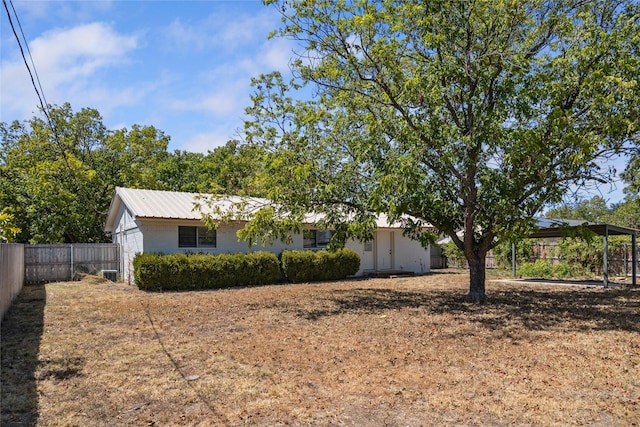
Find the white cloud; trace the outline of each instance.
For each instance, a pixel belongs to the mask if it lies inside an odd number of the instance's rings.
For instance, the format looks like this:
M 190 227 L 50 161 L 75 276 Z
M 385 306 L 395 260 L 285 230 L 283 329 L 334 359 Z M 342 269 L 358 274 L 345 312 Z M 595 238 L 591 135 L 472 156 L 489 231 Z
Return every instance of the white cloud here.
M 74 104 L 80 103 L 76 108 L 88 106 L 86 100 L 92 98 L 110 102 L 127 102 L 132 96 L 130 89 L 116 89 L 108 88 L 108 82 L 100 81 L 96 75 L 100 70 L 129 61 L 128 56 L 138 45 L 138 36 L 117 34 L 108 24 L 95 22 L 66 29 L 58 29 L 46 32 L 30 43 L 30 50 L 47 102 L 54 104 L 61 104 L 68 101 Z M 3 120 L 24 119 L 34 112 L 34 106 L 38 105 L 38 100 L 22 58 L 15 52 L 11 59 L 3 60 L 1 74 Z M 14 117 L 5 117 L 10 114 Z
M 114 2 L 109 0 L 91 1 L 17 1 L 13 4 L 22 22 L 30 22 L 36 20 L 51 19 L 62 20 L 72 22 L 80 22 L 89 19 L 97 13 L 106 13 L 111 10 Z
M 273 70 L 277 70 L 285 73 L 289 72 L 290 67 L 288 67 L 293 56 L 293 42 L 283 39 L 273 39 L 266 43 L 265 43 L 264 47 L 260 52 L 258 58 L 261 67 Z
M 40 70 L 50 76 L 54 84 L 61 82 L 74 81 L 78 78 L 89 76 L 99 68 L 122 62 L 130 51 L 137 47 L 137 36 L 125 36 L 115 33 L 111 27 L 101 22 L 96 22 L 65 30 L 56 30 L 45 33 L 31 43 L 31 51 L 35 62 Z
M 216 116 L 227 115 L 237 110 L 238 104 L 235 94 L 227 91 L 223 91 L 205 95 L 196 96 L 192 99 L 188 99 L 174 100 L 170 106 L 174 109 L 184 111 L 197 111 L 202 112 Z
M 233 52 L 242 47 L 247 47 L 259 40 L 266 40 L 269 33 L 279 21 L 277 16 L 271 8 L 262 8 L 259 13 L 253 14 L 238 12 L 238 2 L 234 6 L 226 10 L 222 8 L 218 9 L 213 13 L 196 22 L 185 22 L 182 18 L 177 18 L 168 25 L 163 31 L 166 44 L 175 49 L 201 50 L 211 48 L 215 48 L 225 52 Z
M 216 130 L 204 133 L 200 133 L 192 135 L 181 144 L 181 149 L 192 152 L 206 153 L 206 152 L 214 149 L 217 147 L 225 145 L 229 140 L 234 139 L 233 133 L 233 129 L 224 128 L 219 126 Z

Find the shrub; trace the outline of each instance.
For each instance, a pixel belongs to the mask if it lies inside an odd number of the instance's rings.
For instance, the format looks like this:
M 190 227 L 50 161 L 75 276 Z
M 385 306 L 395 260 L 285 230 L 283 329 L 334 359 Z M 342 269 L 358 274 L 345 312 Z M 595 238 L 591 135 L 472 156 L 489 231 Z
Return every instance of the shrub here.
M 558 278 L 561 279 L 568 278 L 573 276 L 572 270 L 570 265 L 565 263 L 559 263 L 561 264 L 554 265 L 552 269 L 553 273 L 553 276 Z
M 440 245 L 443 255 L 449 260 L 454 261 L 459 268 L 464 268 L 467 262 L 466 258 L 463 252 L 458 248 L 454 242 L 451 241 Z
M 280 276 L 280 271 L 278 259 L 274 254 L 266 252 L 257 252 L 245 254 L 222 254 L 218 255 L 204 254 L 173 254 L 169 255 L 151 254 L 138 254 L 134 259 L 134 279 L 137 286 L 144 290 L 185 290 L 223 288 L 276 283 Z
M 537 260 L 532 263 L 530 262 L 524 263 L 520 266 L 519 271 L 520 278 L 521 277 L 548 278 L 552 276 L 552 268 L 551 264 L 547 261 L 543 260 Z
M 509 242 L 502 242 L 493 249 L 497 264 L 500 268 L 509 269 L 512 267 L 512 244 Z M 518 262 L 526 261 L 530 260 L 533 255 L 532 240 L 530 239 L 523 239 L 516 242 L 516 254 Z
M 317 251 L 303 251 L 293 250 L 283 251 L 281 255 L 282 268 L 285 276 L 288 280 L 294 283 L 333 280 L 342 279 L 356 274 L 360 266 L 360 257 L 353 249 L 344 248 L 330 252 L 325 250 Z

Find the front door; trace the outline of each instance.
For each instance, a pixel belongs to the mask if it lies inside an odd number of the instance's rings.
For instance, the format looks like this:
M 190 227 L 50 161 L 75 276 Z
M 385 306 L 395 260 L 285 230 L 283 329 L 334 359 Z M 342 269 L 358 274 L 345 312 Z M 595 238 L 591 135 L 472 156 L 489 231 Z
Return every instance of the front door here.
M 394 265 L 393 252 L 393 243 L 394 231 L 379 230 L 376 235 L 376 270 L 392 270 Z

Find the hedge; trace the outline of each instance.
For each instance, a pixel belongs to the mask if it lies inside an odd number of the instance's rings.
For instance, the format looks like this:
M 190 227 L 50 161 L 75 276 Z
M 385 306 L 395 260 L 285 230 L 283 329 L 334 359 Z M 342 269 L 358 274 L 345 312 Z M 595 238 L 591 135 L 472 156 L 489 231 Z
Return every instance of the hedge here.
M 309 251 L 291 250 L 283 251 L 281 255 L 281 261 L 284 276 L 290 281 L 294 283 L 333 280 L 342 279 L 356 274 L 360 266 L 360 258 L 356 251 L 346 248 L 335 251 Z
M 280 277 L 279 261 L 274 253 L 264 252 L 213 255 L 209 254 L 174 254 L 168 255 L 143 253 L 136 255 L 133 262 L 134 270 L 134 280 L 139 289 L 146 290 L 182 290 L 209 289 L 268 284 L 276 283 Z

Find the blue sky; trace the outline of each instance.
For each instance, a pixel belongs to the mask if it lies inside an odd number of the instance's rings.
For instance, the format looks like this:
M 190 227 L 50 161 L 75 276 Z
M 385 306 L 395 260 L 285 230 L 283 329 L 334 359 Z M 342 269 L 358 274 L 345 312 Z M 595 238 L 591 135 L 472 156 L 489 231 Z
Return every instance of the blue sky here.
M 244 108 L 250 104 L 250 78 L 277 69 L 287 74 L 293 45 L 282 39 L 268 40 L 268 34 L 281 23 L 277 11 L 257 1 L 27 1 L 14 0 L 13 4 L 20 20 L 48 103 L 60 105 L 69 101 L 74 111 L 87 107 L 98 109 L 110 130 L 134 125 L 153 125 L 172 137 L 169 149 L 205 152 L 234 138 L 243 125 Z M 39 114 L 37 98 L 3 8 L 1 23 L 1 93 L 0 120 L 4 122 L 27 119 Z
M 250 77 L 277 70 L 287 75 L 294 45 L 285 39 L 268 39 L 268 34 L 280 25 L 280 16 L 274 8 L 265 6 L 259 1 L 127 1 L 27 1 L 13 0 L 48 103 L 60 105 L 69 101 L 75 111 L 88 106 L 102 113 L 104 123 L 109 129 L 129 128 L 134 124 L 155 126 L 171 137 L 170 148 L 204 153 L 236 137 L 243 126 L 244 110 L 250 103 Z M 37 98 L 4 11 L 1 12 L 0 121 L 25 120 L 39 114 Z M 600 195 L 611 203 L 623 200 L 622 183 L 618 181 L 615 186 L 604 185 L 590 191 L 590 195 Z M 615 167 L 621 173 L 625 163 L 617 160 Z

